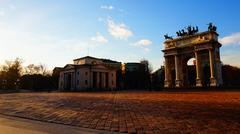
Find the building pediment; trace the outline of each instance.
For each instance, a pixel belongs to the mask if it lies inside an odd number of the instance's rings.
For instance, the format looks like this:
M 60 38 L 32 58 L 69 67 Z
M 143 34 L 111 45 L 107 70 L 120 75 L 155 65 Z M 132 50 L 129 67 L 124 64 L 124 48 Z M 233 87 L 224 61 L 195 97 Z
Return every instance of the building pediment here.
M 73 66 L 74 65 L 68 64 L 64 66 L 64 69 L 73 69 L 75 67 Z

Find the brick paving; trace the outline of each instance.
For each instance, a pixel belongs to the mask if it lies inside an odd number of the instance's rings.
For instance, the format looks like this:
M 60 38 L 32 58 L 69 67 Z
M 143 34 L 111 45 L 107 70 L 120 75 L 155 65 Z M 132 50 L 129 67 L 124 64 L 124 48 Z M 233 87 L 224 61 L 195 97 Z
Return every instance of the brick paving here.
M 165 134 L 180 133 L 201 133 L 205 134 L 222 133 L 240 133 L 240 92 L 124 92 L 110 93 L 106 92 L 104 93 L 24 93 L 0 94 L 0 113 L 6 115 L 15 116 L 43 121 L 65 124 L 87 128 L 111 131 L 125 133 L 137 133 L 142 134 L 146 133 L 150 134 L 154 133 L 158 134 L 161 133 Z

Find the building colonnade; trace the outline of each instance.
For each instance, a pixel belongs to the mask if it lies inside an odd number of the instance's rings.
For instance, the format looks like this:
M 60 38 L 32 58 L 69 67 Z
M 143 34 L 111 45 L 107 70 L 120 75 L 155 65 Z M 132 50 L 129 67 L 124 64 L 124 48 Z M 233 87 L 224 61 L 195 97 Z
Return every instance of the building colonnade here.
M 171 87 L 183 87 L 183 74 L 182 69 L 183 71 L 183 65 L 181 57 L 181 54 L 176 54 L 172 55 L 171 55 L 165 56 L 165 76 L 164 87 L 170 88 Z M 206 51 L 208 51 L 208 55 L 209 59 L 208 58 L 209 63 L 210 75 L 210 86 L 218 86 L 216 73 L 220 66 L 220 59 L 217 59 L 221 57 L 216 57 L 216 55 L 220 53 L 213 50 L 215 49 L 211 48 L 210 48 Z M 194 55 L 196 60 L 196 87 L 202 87 L 203 85 L 203 67 L 201 61 L 201 51 L 194 51 Z M 175 71 L 175 86 L 173 82 L 173 80 L 172 73 L 173 67 Z M 170 61 L 174 59 L 174 62 L 172 61 Z M 172 56 L 173 56 L 175 57 L 173 58 Z M 217 60 L 215 60 L 216 58 Z M 174 67 L 173 65 L 174 64 Z

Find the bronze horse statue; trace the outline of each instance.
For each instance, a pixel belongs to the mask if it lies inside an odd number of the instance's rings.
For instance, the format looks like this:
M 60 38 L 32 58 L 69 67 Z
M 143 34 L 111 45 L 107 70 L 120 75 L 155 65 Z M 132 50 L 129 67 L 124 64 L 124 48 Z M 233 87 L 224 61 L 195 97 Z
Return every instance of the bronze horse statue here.
M 208 31 L 216 31 L 217 29 L 217 27 L 213 25 L 214 24 L 210 22 L 208 25 L 207 23 L 208 27 Z
M 164 37 L 166 40 L 169 39 L 174 39 L 170 36 L 167 35 L 169 34 L 165 34 Z

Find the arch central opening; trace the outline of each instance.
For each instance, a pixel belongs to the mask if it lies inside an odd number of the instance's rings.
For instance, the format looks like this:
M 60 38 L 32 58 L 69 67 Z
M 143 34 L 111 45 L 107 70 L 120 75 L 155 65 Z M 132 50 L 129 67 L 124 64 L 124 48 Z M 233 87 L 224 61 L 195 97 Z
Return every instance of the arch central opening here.
M 192 58 L 188 59 L 187 64 L 187 72 L 186 70 L 187 74 L 187 85 L 190 87 L 195 87 L 196 85 L 196 60 L 193 56 Z

